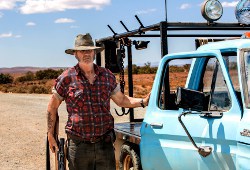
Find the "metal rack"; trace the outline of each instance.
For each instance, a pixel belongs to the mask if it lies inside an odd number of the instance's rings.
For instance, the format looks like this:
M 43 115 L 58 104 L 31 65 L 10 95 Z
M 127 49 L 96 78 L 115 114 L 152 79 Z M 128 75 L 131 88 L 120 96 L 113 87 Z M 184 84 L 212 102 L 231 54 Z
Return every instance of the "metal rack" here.
M 161 57 L 165 56 L 168 52 L 168 38 L 171 37 L 183 37 L 181 38 L 190 37 L 195 37 L 193 38 L 204 37 L 204 38 L 213 37 L 227 38 L 234 37 L 241 37 L 242 33 L 238 34 L 233 33 L 229 34 L 224 32 L 227 31 L 250 31 L 250 26 L 242 25 L 238 23 L 223 23 L 215 22 L 211 24 L 207 23 L 193 22 L 171 22 L 163 21 L 156 24 L 151 25 L 147 26 L 144 26 L 138 17 L 139 16 L 135 16 L 140 25 L 139 29 L 129 30 L 121 20 L 120 22 L 127 32 L 117 34 L 108 24 L 108 26 L 113 34 L 112 36 L 106 37 L 96 40 L 96 46 L 100 46 L 106 41 L 118 41 L 123 38 L 132 38 L 136 37 L 151 38 L 158 37 L 161 41 L 160 45 L 161 47 Z M 131 44 L 127 46 L 128 56 L 128 84 L 129 96 L 133 97 L 133 88 L 132 65 L 132 54 L 131 50 L 132 46 Z M 190 31 L 224 31 L 223 33 L 206 33 L 196 34 L 190 33 Z M 130 111 L 130 122 L 138 122 L 143 121 L 140 119 L 134 119 L 134 111 L 132 108 Z M 97 64 L 101 65 L 101 59 L 100 54 L 97 57 Z

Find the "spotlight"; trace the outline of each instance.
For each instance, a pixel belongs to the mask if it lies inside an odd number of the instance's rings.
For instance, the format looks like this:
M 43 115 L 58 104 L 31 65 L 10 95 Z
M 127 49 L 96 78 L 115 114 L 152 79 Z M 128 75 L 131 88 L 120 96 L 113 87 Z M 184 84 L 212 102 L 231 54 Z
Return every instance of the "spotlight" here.
M 138 50 L 146 49 L 148 44 L 150 41 L 138 41 L 134 40 L 133 43 L 134 46 L 135 44 L 135 48 Z
M 220 19 L 223 13 L 223 8 L 221 4 L 218 0 L 206 0 L 203 4 L 201 10 L 202 15 L 208 22 L 212 22 L 217 20 Z
M 250 32 L 246 32 L 240 37 L 243 39 L 250 39 Z
M 248 0 L 241 0 L 237 5 L 235 11 L 236 19 L 237 19 L 239 23 L 243 24 L 248 25 L 250 24 L 250 1 Z

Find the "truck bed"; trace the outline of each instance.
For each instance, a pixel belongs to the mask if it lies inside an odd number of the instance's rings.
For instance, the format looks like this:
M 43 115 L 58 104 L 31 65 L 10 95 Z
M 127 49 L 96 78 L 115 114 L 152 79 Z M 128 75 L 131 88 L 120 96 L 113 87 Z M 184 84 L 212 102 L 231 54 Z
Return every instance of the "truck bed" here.
M 140 142 L 141 136 L 140 134 L 141 122 L 126 122 L 122 123 L 117 123 L 114 125 L 114 129 L 116 134 L 117 139 L 122 139 L 128 141 L 132 143 L 139 144 Z

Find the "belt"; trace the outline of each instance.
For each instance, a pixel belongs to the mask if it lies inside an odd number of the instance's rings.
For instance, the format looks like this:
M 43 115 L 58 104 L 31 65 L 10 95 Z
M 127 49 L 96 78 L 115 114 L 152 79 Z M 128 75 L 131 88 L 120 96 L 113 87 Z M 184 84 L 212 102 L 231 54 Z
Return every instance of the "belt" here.
M 88 138 L 84 138 L 77 136 L 69 134 L 67 134 L 68 139 L 76 140 L 87 144 L 92 144 L 97 143 L 104 140 L 106 142 L 110 142 L 111 140 L 109 136 L 105 136 L 105 135 L 98 137 Z

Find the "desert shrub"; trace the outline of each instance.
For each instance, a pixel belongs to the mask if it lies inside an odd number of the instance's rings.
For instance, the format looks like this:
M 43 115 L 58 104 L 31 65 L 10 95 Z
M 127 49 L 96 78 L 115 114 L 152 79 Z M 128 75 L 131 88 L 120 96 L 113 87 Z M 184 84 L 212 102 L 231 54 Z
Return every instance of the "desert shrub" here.
M 5 74 L 1 73 L 0 76 L 0 84 L 5 84 L 12 83 L 14 79 L 10 74 Z
M 134 64 L 132 66 L 132 74 L 138 74 L 140 69 L 140 67 Z
M 34 73 L 30 71 L 28 72 L 23 76 L 16 78 L 16 80 L 14 81 L 18 82 L 33 81 L 36 79 Z
M 21 86 L 16 86 L 16 87 L 11 89 L 11 92 L 16 93 L 27 93 L 27 88 L 25 88 Z
M 149 62 L 148 62 L 144 64 L 145 65 L 141 67 L 134 64 L 132 66 L 132 74 L 155 74 L 157 71 L 158 67 L 151 67 L 151 63 Z M 128 73 L 128 67 L 126 67 L 125 72 L 126 73 Z
M 0 85 L 0 91 L 6 93 L 8 92 L 8 87 L 4 86 L 5 85 Z
M 41 70 L 36 72 L 36 76 L 37 80 L 50 79 L 54 79 L 58 77 L 63 71 L 63 69 L 58 70 L 48 69 L 46 70 Z
M 172 65 L 171 67 L 170 65 L 169 72 L 173 73 L 176 72 L 184 72 L 185 70 L 183 66 Z
M 40 86 L 34 85 L 30 87 L 28 91 L 30 93 L 47 94 L 49 93 L 49 89 L 44 86 Z

